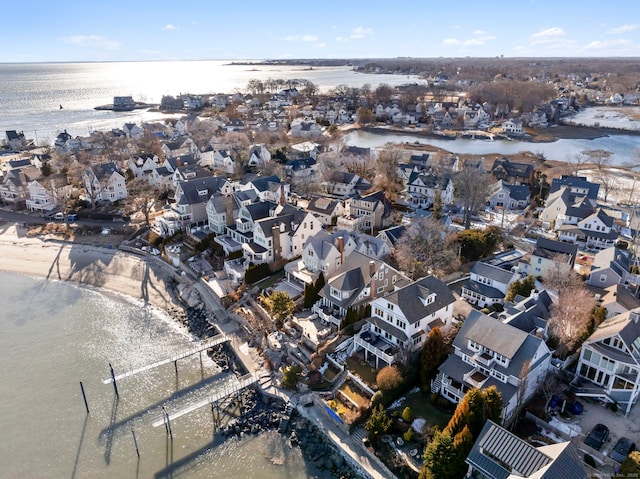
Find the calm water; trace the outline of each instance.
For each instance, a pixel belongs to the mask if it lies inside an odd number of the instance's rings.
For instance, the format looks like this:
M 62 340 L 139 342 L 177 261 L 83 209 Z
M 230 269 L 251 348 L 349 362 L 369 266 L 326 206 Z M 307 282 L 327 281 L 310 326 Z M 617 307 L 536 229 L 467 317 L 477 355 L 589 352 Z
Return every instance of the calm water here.
M 374 88 L 381 83 L 396 85 L 423 81 L 417 78 L 399 75 L 372 75 L 356 73 L 348 67 L 330 67 L 308 70 L 300 66 L 232 65 L 222 61 L 183 61 L 177 62 L 57 63 L 53 64 L 0 64 L 0 134 L 7 130 L 25 131 L 26 137 L 51 144 L 59 132 L 66 130 L 74 136 L 86 136 L 90 130 L 104 130 L 122 126 L 126 122 L 148 121 L 165 118 L 163 114 L 139 110 L 130 112 L 95 111 L 94 107 L 112 102 L 114 96 L 131 95 L 135 100 L 158 104 L 163 95 L 177 95 L 183 93 L 199 94 L 244 92 L 250 79 L 287 79 L 306 78 L 317 85 L 323 92 L 342 84 L 359 87 L 367 83 Z
M 164 477 L 187 478 L 301 478 L 316 477 L 317 472 L 307 467 L 299 449 L 290 449 L 276 432 L 238 440 L 231 439 L 214 448 L 210 447 L 213 436 L 210 412 L 205 408 L 173 421 L 174 445 L 167 441 L 164 427 L 154 428 L 150 424 L 159 416 L 163 403 L 170 410 L 203 394 L 198 356 L 178 362 L 178 378 L 172 364 L 119 382 L 120 400 L 115 402 L 112 386 L 102 384 L 101 379 L 109 374 L 109 361 L 119 371 L 149 363 L 185 349 L 191 340 L 188 334 L 169 319 L 121 298 L 111 297 L 69 284 L 52 282 L 0 272 L 0 369 L 2 384 L 0 391 L 0 478 L 139 478 Z M 84 382 L 91 414 L 87 417 L 78 382 Z M 205 380 L 216 374 L 211 362 L 205 361 Z M 131 430 L 135 430 L 141 455 L 137 461 Z
M 485 155 L 489 157 L 501 155 L 511 155 L 524 152 L 543 153 L 547 159 L 561 161 L 571 161 L 575 154 L 585 151 L 601 149 L 612 152 L 611 164 L 619 166 L 633 166 L 637 168 L 640 163 L 640 136 L 634 135 L 614 135 L 590 140 L 584 139 L 563 139 L 548 143 L 536 143 L 502 140 L 475 140 L 458 138 L 454 140 L 442 140 L 415 135 L 390 133 L 376 134 L 363 131 L 355 131 L 347 134 L 345 140 L 348 145 L 373 148 L 384 146 L 387 142 L 398 143 L 412 143 L 435 146 L 457 154 L 470 154 Z

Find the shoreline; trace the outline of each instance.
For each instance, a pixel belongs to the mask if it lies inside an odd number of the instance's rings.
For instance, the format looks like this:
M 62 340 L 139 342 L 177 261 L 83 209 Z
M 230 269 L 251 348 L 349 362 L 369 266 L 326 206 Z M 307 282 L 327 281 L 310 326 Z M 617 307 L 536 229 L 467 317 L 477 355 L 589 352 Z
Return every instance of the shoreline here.
M 0 252 L 3 256 L 0 271 L 22 274 L 43 279 L 70 282 L 103 291 L 119 294 L 166 312 L 182 305 L 176 302 L 169 290 L 173 280 L 169 274 L 149 262 L 121 250 L 54 240 L 48 241 L 38 238 L 31 238 L 21 235 L 18 227 L 6 223 L 4 228 L 0 233 Z

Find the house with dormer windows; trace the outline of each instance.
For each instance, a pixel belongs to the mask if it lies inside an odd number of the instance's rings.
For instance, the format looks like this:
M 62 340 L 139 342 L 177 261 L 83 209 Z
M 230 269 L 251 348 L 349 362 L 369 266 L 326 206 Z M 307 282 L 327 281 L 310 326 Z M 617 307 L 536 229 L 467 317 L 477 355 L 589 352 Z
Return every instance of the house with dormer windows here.
M 144 154 L 136 157 L 131 157 L 127 162 L 127 170 L 131 171 L 131 172 L 135 178 L 150 178 L 154 170 L 160 166 L 160 161 L 156 154 Z
M 436 195 L 440 196 L 443 205 L 448 205 L 453 201 L 454 185 L 449 175 L 436 175 L 432 173 L 414 172 L 409 176 L 406 189 L 404 193 L 405 200 L 411 208 L 418 209 L 426 209 L 433 205 Z
M 28 184 L 28 197 L 26 200 L 26 206 L 29 211 L 46 212 L 54 210 L 58 205 L 60 199 L 70 197 L 73 187 L 69 185 L 65 175 L 54 175 L 44 179 L 30 181 Z
M 124 177 L 118 170 L 115 163 L 110 163 L 95 165 L 84 170 L 82 175 L 85 189 L 87 195 L 92 202 L 101 201 L 106 201 L 113 203 L 119 200 L 126 198 L 128 195 Z
M 514 185 L 502 180 L 500 180 L 491 187 L 487 204 L 491 209 L 504 208 L 507 210 L 522 210 L 528 206 L 530 198 L 530 190 L 528 185 Z
M 469 389 L 495 386 L 502 396 L 503 404 L 503 421 L 508 422 L 517 408 L 519 401 L 525 401 L 545 381 L 551 358 L 551 353 L 543 338 L 523 331 L 515 327 L 472 309 L 453 342 L 454 351 L 439 368 L 438 374 L 430 389 L 457 404 Z
M 206 207 L 209 229 L 217 235 L 225 235 L 227 231 L 227 227 L 233 225 L 241 207 L 258 201 L 257 196 L 253 190 L 239 191 L 230 194 L 214 193 L 207 203 Z
M 578 396 L 594 398 L 621 405 L 628 414 L 632 405 L 636 403 L 640 392 L 640 309 L 635 309 L 605 320 L 598 326 L 594 332 L 582 345 L 575 378 L 572 383 Z
M 614 224 L 614 218 L 606 214 L 602 209 L 599 209 L 591 215 L 581 221 L 577 225 L 584 237 L 586 247 L 601 250 L 613 246 L 618 238 L 618 232 L 613 228 Z
M 490 307 L 495 304 L 502 304 L 507 291 L 510 284 L 521 277 L 518 273 L 485 263 L 478 261 L 471 268 L 469 279 L 463 284 L 461 294 L 462 298 L 472 304 L 476 305 L 481 308 Z
M 271 161 L 271 155 L 269 151 L 264 144 L 257 144 L 250 147 L 250 153 L 249 157 L 248 166 L 253 167 L 260 167 L 266 164 Z
M 360 331 L 354 338 L 354 351 L 363 350 L 365 361 L 374 360 L 376 368 L 406 360 L 410 354 L 421 349 L 431 329 L 451 324 L 455 299 L 446 284 L 433 276 L 428 276 L 384 296 L 374 299 L 371 303 L 371 317 L 367 319 Z
M 337 219 L 337 228 L 357 232 L 378 230 L 387 225 L 389 213 L 391 208 L 382 191 L 378 191 L 364 196 L 357 195 L 345 201 L 345 214 Z
M 333 171 L 326 182 L 322 183 L 327 194 L 341 198 L 346 198 L 365 191 L 371 188 L 371 184 L 361 178 L 359 175 L 342 171 Z
M 339 328 L 349 309 L 356 310 L 361 306 L 365 306 L 378 297 L 384 296 L 410 283 L 409 279 L 402 273 L 381 260 L 376 260 L 354 250 L 349 254 L 333 276 L 327 277 L 325 287 L 319 292 L 320 300 L 313 305 L 313 311 L 318 314 L 322 321 Z
M 519 264 L 520 271 L 536 277 L 544 277 L 553 272 L 558 272 L 562 274 L 568 274 L 573 270 L 577 256 L 578 246 L 573 244 L 549 239 L 542 237 L 538 237 L 534 251 L 529 255 L 528 262 L 526 259 Z

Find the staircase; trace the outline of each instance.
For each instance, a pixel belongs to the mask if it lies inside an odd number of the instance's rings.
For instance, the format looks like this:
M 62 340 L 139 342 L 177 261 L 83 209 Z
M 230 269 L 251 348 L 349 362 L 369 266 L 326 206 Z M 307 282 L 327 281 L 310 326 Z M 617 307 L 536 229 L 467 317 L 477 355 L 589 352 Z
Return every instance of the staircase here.
M 355 427 L 350 431 L 350 436 L 353 438 L 354 442 L 355 442 L 362 445 L 364 441 L 364 440 L 368 438 L 368 433 L 364 427 L 363 425 L 359 425 Z
M 294 407 L 292 403 L 288 402 L 286 406 L 285 411 L 283 414 L 283 417 L 279 425 L 279 433 L 281 434 L 286 433 L 288 428 L 291 417 Z
M 430 389 L 432 393 L 439 393 L 441 388 L 442 382 L 442 374 L 438 373 L 436 377 L 431 383 L 431 389 Z
M 344 382 L 348 374 L 348 373 L 347 369 L 345 369 L 337 375 L 334 379 L 333 385 L 332 386 L 330 390 L 330 395 L 335 395 L 338 390 L 340 387 Z

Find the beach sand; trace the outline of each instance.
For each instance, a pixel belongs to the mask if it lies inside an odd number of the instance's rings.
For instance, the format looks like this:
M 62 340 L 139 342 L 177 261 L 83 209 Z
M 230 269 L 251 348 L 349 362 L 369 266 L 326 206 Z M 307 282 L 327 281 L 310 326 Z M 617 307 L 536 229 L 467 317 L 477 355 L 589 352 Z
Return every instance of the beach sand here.
M 115 249 L 27 237 L 25 229 L 9 224 L 4 224 L 0 230 L 0 271 L 14 272 L 55 281 L 69 281 L 126 295 L 164 310 L 177 305 L 169 291 L 169 285 L 174 281 L 169 273 L 146 259 Z

